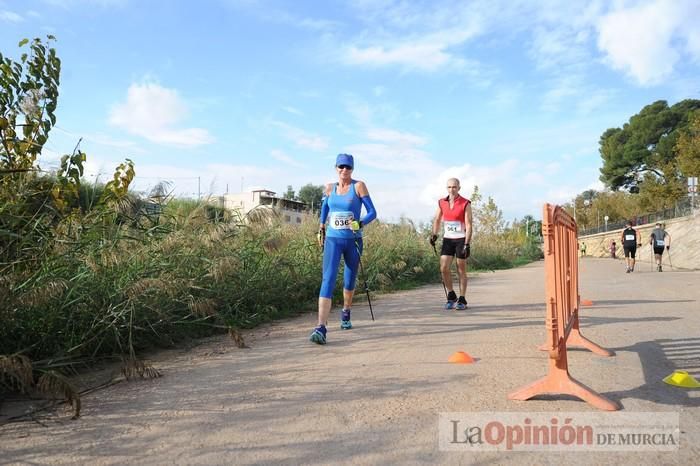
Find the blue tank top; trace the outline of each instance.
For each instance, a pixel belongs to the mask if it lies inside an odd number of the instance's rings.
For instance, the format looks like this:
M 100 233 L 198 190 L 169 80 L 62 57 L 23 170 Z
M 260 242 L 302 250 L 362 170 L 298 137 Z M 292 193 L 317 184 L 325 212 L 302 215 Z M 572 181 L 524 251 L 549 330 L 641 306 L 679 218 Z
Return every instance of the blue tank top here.
M 333 187 L 327 202 L 329 208 L 329 212 L 327 233 L 327 237 L 346 238 L 362 237 L 362 233 L 359 230 L 356 235 L 352 230 L 350 224 L 353 220 L 360 220 L 362 202 L 355 190 L 355 180 L 353 180 L 346 194 L 341 195 L 336 193 L 337 187 L 337 182 Z

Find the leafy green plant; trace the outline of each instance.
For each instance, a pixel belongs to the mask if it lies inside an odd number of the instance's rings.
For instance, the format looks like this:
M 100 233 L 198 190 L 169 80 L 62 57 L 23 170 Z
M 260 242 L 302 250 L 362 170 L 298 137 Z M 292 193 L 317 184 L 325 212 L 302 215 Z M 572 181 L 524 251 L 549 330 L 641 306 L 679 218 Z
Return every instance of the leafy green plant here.
M 31 41 L 24 39 L 19 44 L 20 49 L 29 44 L 29 53 L 23 53 L 18 62 L 0 54 L 0 139 L 1 143 L 0 156 L 0 170 L 9 173 L 33 170 L 36 158 L 48 139 L 49 133 L 56 121 L 55 112 L 58 102 L 58 92 L 61 63 L 54 48 L 46 46 L 56 40 L 53 36 L 47 36 L 47 45 L 37 38 Z

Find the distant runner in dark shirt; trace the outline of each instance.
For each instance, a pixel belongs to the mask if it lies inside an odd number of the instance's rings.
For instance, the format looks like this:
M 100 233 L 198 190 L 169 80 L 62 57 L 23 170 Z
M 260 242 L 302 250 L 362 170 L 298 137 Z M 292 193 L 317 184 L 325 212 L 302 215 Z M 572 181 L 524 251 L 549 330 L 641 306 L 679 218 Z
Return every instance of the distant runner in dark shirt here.
M 638 243 L 640 243 L 640 235 L 632 226 L 632 222 L 628 221 L 626 224 L 626 228 L 622 231 L 621 240 L 627 265 L 626 273 L 630 273 L 634 271 L 636 251 Z

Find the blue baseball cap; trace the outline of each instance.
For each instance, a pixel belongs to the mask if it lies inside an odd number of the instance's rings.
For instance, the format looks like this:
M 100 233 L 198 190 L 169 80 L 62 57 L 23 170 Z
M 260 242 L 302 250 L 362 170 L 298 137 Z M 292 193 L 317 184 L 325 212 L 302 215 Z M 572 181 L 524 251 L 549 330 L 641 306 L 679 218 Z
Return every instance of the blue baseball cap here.
M 335 166 L 347 165 L 351 167 L 352 168 L 354 168 L 354 161 L 353 156 L 349 154 L 342 153 L 337 155 Z

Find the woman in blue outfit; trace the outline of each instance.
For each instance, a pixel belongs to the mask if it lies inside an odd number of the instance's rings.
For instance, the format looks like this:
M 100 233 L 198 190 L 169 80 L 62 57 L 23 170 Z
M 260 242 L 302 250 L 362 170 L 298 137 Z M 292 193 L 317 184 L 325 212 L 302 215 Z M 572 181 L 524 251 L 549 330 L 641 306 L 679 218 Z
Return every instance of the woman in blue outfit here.
M 351 319 L 351 309 L 358 269 L 363 246 L 362 237 L 362 228 L 376 218 L 376 212 L 367 188 L 363 181 L 351 179 L 354 166 L 354 156 L 347 154 L 339 154 L 336 159 L 336 170 L 338 174 L 338 182 L 326 185 L 321 207 L 319 237 L 320 244 L 323 248 L 323 275 L 318 305 L 318 325 L 310 335 L 310 341 L 320 344 L 326 344 L 327 323 L 331 308 L 332 298 L 341 256 L 345 261 L 344 274 L 343 305 L 340 328 L 346 330 L 352 328 Z M 362 205 L 366 211 L 365 216 L 361 217 Z

